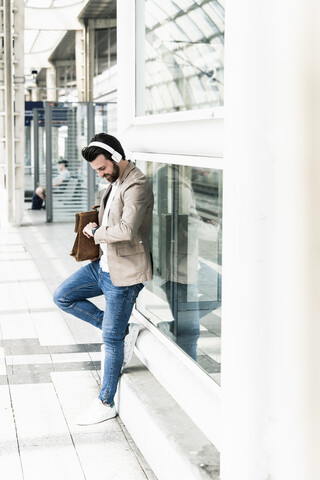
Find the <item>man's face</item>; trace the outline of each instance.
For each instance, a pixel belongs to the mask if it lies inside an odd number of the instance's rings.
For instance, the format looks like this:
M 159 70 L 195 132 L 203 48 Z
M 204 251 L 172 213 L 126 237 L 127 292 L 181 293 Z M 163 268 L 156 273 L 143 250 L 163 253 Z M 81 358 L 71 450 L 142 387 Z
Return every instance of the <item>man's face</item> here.
M 97 158 L 90 163 L 91 167 L 98 173 L 100 179 L 101 178 L 106 178 L 107 182 L 113 183 L 118 179 L 119 175 L 119 168 L 117 164 L 116 164 L 112 161 L 105 158 L 104 155 L 100 154 Z

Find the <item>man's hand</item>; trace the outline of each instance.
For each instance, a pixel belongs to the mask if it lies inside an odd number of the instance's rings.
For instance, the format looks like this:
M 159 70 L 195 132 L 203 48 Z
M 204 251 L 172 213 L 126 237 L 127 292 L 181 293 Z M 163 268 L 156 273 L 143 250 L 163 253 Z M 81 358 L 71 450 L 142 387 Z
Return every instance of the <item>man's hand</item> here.
M 83 230 L 83 234 L 88 238 L 93 237 L 92 233 L 92 229 L 98 227 L 98 226 L 95 222 L 91 222 L 85 226 Z

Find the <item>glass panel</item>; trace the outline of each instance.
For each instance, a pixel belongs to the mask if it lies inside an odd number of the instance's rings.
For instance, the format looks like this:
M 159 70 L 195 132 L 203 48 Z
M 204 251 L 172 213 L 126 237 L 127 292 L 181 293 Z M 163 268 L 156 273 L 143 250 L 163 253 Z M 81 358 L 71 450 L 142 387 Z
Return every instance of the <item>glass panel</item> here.
M 84 211 L 88 209 L 88 200 L 87 163 L 81 156 L 81 150 L 87 143 L 87 133 L 88 129 L 87 120 L 87 104 L 57 104 L 52 110 L 52 168 L 53 200 L 53 217 L 54 221 L 73 221 L 75 212 Z M 64 160 L 66 164 L 58 163 Z
M 101 74 L 115 65 L 117 60 L 116 55 L 117 48 L 116 45 L 116 29 L 114 26 L 113 28 L 101 29 L 95 30 L 95 68 L 95 77 Z
M 139 106 L 136 110 L 142 115 L 157 114 L 177 111 L 198 109 L 219 106 L 223 105 L 224 41 L 224 8 L 221 1 L 213 0 L 203 0 L 199 2 L 192 0 L 145 0 L 145 81 L 144 98 L 138 98 Z
M 25 102 L 25 195 L 31 199 L 35 186 L 46 186 L 46 164 L 45 149 L 44 106 L 42 101 L 33 102 Z M 35 148 L 34 141 L 34 131 L 37 130 L 37 137 L 38 139 L 37 148 Z M 35 112 L 37 112 L 37 117 L 35 118 Z
M 39 159 L 38 157 L 39 165 L 39 185 L 45 187 L 46 185 L 46 157 L 45 153 L 46 147 L 46 137 L 44 119 L 44 111 L 42 111 L 42 118 L 39 122 L 38 138 L 39 146 L 38 144 Z
M 31 137 L 31 124 L 25 126 L 25 147 L 24 170 L 24 183 L 25 197 L 31 197 L 33 193 L 34 187 L 34 170 L 32 162 Z
M 94 114 L 90 117 L 95 123 L 89 127 L 88 122 L 89 105 L 85 103 L 77 103 L 62 102 L 52 104 L 51 113 L 52 127 L 50 133 L 52 153 L 52 217 L 52 221 L 74 221 L 75 212 L 88 210 L 92 204 L 99 204 L 102 191 L 106 186 L 95 180 L 99 178 L 95 174 L 88 179 L 88 173 L 91 167 L 81 156 L 81 149 L 88 144 L 88 131 L 114 133 L 117 127 L 116 102 L 93 104 Z M 42 187 L 46 192 L 46 132 L 44 110 L 38 108 L 38 123 L 33 125 L 37 130 L 37 148 L 34 155 L 34 171 L 39 170 L 37 185 Z M 90 187 L 90 202 L 89 199 L 89 185 Z
M 220 382 L 221 293 L 221 264 L 222 210 L 222 171 L 195 167 L 137 162 L 138 166 L 142 169 L 152 182 L 155 199 L 153 216 L 152 247 L 154 266 L 154 278 L 143 291 L 137 302 L 137 308 L 144 315 L 208 373 L 215 381 Z
M 116 135 L 117 129 L 117 103 L 111 103 L 97 104 L 95 106 L 95 133 L 106 132 L 111 135 Z M 106 179 L 100 178 L 94 171 L 95 181 L 95 195 L 94 204 L 99 205 L 102 197 L 106 189 L 110 184 Z

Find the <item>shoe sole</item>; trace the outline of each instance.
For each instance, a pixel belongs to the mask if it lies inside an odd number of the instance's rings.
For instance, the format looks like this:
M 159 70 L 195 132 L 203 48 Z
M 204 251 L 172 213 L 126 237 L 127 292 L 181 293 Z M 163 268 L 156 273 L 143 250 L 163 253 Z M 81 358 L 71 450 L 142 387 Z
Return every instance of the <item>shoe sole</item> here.
M 118 415 L 117 414 L 112 417 L 94 422 L 91 423 L 87 423 L 76 421 L 76 424 L 80 426 L 87 426 L 99 424 L 114 418 Z
M 123 370 L 128 367 L 129 364 L 133 355 L 134 349 L 137 339 L 140 329 L 139 325 L 137 323 L 137 327 L 135 327 L 134 337 L 132 338 L 132 342 L 133 346 L 131 347 L 130 345 L 130 353 L 127 358 L 125 362 L 123 364 L 121 370 L 121 374 Z

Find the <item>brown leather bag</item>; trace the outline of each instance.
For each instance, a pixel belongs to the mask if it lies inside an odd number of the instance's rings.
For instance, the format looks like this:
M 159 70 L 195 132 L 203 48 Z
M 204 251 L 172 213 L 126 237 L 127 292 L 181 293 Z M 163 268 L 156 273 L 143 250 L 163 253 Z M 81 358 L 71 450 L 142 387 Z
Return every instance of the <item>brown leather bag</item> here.
M 88 238 L 82 233 L 83 229 L 88 223 L 93 222 L 98 223 L 98 211 L 95 209 L 98 207 L 93 207 L 93 210 L 85 212 L 79 212 L 75 214 L 75 227 L 74 231 L 77 233 L 75 241 L 70 255 L 74 257 L 77 262 L 88 260 L 93 260 L 99 258 L 99 245 L 96 245 L 92 237 Z

